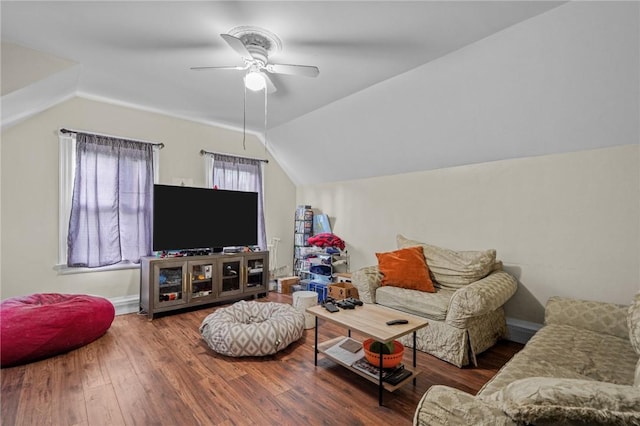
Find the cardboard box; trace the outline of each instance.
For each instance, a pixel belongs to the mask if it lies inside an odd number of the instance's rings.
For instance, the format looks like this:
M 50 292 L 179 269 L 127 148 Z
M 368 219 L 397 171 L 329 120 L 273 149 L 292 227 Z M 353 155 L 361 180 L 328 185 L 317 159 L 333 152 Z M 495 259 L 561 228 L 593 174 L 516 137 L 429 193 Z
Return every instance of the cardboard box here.
M 359 297 L 357 289 L 350 283 L 337 283 L 329 286 L 329 296 L 335 298 L 333 299 L 339 300 L 351 297 L 358 299 Z
M 292 293 L 292 286 L 298 285 L 300 281 L 299 277 L 295 276 L 290 276 L 292 277 L 287 277 L 279 278 L 277 282 L 277 292 L 279 293 L 288 294 Z
M 352 274 L 348 272 L 344 273 L 339 273 L 335 274 L 336 280 L 338 283 L 345 282 L 350 283 L 351 281 L 351 276 Z

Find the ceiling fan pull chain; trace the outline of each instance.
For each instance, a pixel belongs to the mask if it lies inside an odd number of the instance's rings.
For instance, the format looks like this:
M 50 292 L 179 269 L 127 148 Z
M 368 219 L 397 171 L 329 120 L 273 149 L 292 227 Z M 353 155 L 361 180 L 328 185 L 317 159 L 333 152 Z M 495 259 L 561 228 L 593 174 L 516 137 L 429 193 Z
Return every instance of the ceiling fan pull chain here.
M 243 149 L 246 150 L 246 99 L 247 89 L 245 84 L 243 84 L 244 89 L 243 106 Z
M 265 86 L 264 93 L 264 140 L 265 152 L 267 149 L 267 119 L 268 105 L 267 100 L 268 98 L 267 93 L 267 89 Z

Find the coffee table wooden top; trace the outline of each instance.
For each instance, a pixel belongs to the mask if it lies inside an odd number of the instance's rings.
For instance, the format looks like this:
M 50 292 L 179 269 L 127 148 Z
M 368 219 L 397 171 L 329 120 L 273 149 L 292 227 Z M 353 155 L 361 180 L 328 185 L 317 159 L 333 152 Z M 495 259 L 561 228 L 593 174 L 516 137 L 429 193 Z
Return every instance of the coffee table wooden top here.
M 351 330 L 357 331 L 378 341 L 385 342 L 391 341 L 428 325 L 428 321 L 424 318 L 375 304 L 369 304 L 366 303 L 362 306 L 358 306 L 354 309 L 340 309 L 339 312 L 331 313 L 321 306 L 317 305 L 306 309 L 307 312 L 323 319 L 345 327 Z M 394 319 L 404 319 L 409 320 L 407 324 L 386 325 L 386 322 Z

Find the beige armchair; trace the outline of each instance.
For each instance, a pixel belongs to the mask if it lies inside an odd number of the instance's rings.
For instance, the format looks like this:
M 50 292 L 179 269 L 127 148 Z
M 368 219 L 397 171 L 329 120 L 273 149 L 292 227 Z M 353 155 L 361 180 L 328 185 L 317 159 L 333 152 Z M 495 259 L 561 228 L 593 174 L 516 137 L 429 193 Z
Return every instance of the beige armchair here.
M 503 271 L 501 262 L 495 262 L 495 251 L 475 252 L 487 259 L 487 253 L 492 254 L 484 263 L 485 272 L 479 274 L 484 276 L 475 281 L 472 274 L 461 272 L 458 278 L 454 271 L 461 271 L 471 264 L 468 260 L 472 258 L 471 252 L 454 252 L 450 250 L 424 245 L 428 265 L 437 284 L 438 280 L 458 283 L 454 285 L 436 285 L 436 293 L 431 293 L 391 286 L 381 286 L 382 276 L 377 266 L 367 266 L 353 273 L 352 282 L 357 289 L 361 300 L 366 303 L 375 303 L 405 312 L 421 316 L 429 319 L 429 325 L 417 332 L 417 349 L 426 352 L 460 367 L 470 364 L 477 365 L 475 356 L 493 346 L 498 340 L 507 336 L 506 320 L 504 315 L 503 306 L 517 290 L 517 283 L 515 278 Z M 403 247 L 421 244 L 398 235 L 398 245 Z M 413 347 L 412 336 L 406 336 L 400 340 L 407 347 Z M 446 271 L 447 277 L 441 274 Z

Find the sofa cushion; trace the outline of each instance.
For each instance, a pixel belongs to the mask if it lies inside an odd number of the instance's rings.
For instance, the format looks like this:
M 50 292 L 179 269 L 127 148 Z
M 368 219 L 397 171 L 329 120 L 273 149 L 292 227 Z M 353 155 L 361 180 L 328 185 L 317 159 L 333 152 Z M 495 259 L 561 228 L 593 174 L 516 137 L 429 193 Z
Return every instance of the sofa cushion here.
M 553 377 L 603 381 L 615 384 L 630 385 L 634 384 L 634 373 L 638 357 L 631 347 L 627 339 L 565 325 L 552 324 L 543 327 L 531 338 L 523 350 L 516 354 L 502 369 L 499 374 L 489 381 L 477 394 L 483 398 L 500 390 L 513 381 L 528 377 Z
M 443 322 L 446 316 L 450 301 L 455 291 L 446 289 L 438 289 L 435 293 L 430 293 L 390 286 L 382 286 L 377 289 L 375 297 L 378 304 L 412 314 Z
M 399 234 L 396 237 L 398 248 L 403 248 L 415 246 L 421 246 L 428 266 L 437 284 L 444 288 L 448 288 L 457 289 L 483 278 L 489 274 L 494 268 L 496 260 L 496 250 L 474 251 L 455 251 L 426 244 L 418 241 L 411 240 Z
M 375 296 L 376 289 L 379 287 L 382 279 L 382 275 L 379 271 L 377 265 L 373 266 L 368 266 L 357 270 L 352 273 L 352 283 L 357 289 L 360 300 L 366 303 L 376 303 Z
M 627 320 L 627 324 L 629 331 L 629 338 L 633 348 L 637 354 L 640 354 L 640 293 L 636 294 L 632 303 L 629 307 L 628 311 Z
M 513 382 L 492 396 L 491 400 L 514 420 L 528 424 L 538 424 L 542 423 L 565 424 L 576 422 L 583 424 L 600 424 L 619 425 L 640 424 L 640 388 L 597 381 L 540 377 L 530 377 Z
M 568 325 L 581 329 L 589 330 L 598 333 L 603 333 L 623 338 L 629 340 L 629 329 L 627 325 L 628 311 L 628 307 L 624 305 L 593 301 L 581 300 L 557 296 L 553 296 L 548 299 L 545 309 L 545 316 L 544 323 L 547 325 L 555 324 Z
M 392 286 L 429 292 L 434 292 L 435 288 L 429 274 L 429 270 L 425 261 L 422 247 L 416 246 L 383 253 L 376 253 L 379 269 L 383 276 L 381 284 L 384 286 Z

